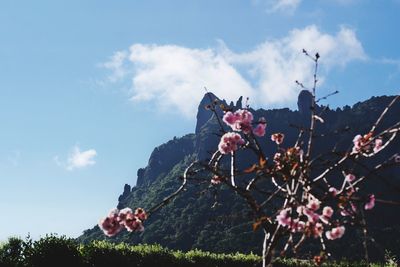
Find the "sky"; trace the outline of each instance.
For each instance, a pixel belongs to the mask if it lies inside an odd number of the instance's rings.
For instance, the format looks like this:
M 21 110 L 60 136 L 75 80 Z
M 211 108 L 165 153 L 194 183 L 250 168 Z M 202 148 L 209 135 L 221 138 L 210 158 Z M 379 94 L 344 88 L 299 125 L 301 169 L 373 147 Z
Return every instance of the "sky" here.
M 137 168 L 145 167 L 153 148 L 171 139 L 194 131 L 196 110 L 206 87 L 222 99 L 235 100 L 242 95 L 250 98 L 249 102 L 252 107 L 274 108 L 287 107 L 295 109 L 299 89 L 293 81 L 298 80 L 307 85 L 312 77 L 312 62 L 301 53 L 303 48 L 312 53 L 320 52 L 321 57 L 317 97 L 338 90 L 339 94 L 328 99 L 332 107 L 350 105 L 377 95 L 393 95 L 399 93 L 400 69 L 399 0 L 207 0 L 135 1 L 75 0 L 61 1 L 39 0 L 35 1 L 3 0 L 0 5 L 0 209 L 3 218 L 0 222 L 0 241 L 12 236 L 24 237 L 29 233 L 34 239 L 51 232 L 76 237 L 99 221 L 115 205 L 125 183 L 135 185 Z

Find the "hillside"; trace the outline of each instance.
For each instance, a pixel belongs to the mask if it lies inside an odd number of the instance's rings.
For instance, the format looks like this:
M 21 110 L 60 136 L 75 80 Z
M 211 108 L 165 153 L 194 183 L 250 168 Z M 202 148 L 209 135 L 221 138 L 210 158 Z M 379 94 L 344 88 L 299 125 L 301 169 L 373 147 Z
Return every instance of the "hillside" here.
M 142 233 L 133 233 L 123 232 L 112 238 L 106 238 L 97 226 L 85 231 L 79 240 L 83 242 L 105 239 L 117 242 L 123 241 L 134 244 L 141 243 L 157 243 L 172 249 L 190 250 L 195 248 L 216 252 L 260 252 L 262 236 L 261 232 L 254 233 L 251 226 L 251 219 L 248 209 L 233 193 L 225 189 L 202 184 L 203 185 L 192 185 L 169 205 L 146 221 L 146 230 Z M 138 207 L 148 208 L 160 201 L 166 196 L 176 190 L 180 183 L 179 178 L 188 164 L 195 159 L 207 159 L 218 143 L 218 124 L 212 113 L 204 108 L 215 95 L 205 95 L 199 106 L 195 133 L 171 140 L 153 150 L 147 166 L 137 171 L 137 182 L 135 186 L 125 185 L 123 192 L 118 199 L 118 208 L 129 207 L 133 208 Z M 318 125 L 317 131 L 325 136 L 316 140 L 316 154 L 330 150 L 336 145 L 338 149 L 347 149 L 356 134 L 368 132 L 380 113 L 393 97 L 381 96 L 357 103 L 352 107 L 347 106 L 341 109 L 332 110 L 326 107 L 316 107 L 322 112 L 325 123 Z M 296 127 L 307 125 L 309 120 L 309 95 L 304 91 L 299 95 L 298 110 L 280 109 L 267 110 L 261 109 L 253 111 L 255 118 L 265 117 L 267 121 L 267 135 L 276 132 L 285 132 L 285 143 L 294 144 L 298 134 Z M 380 207 L 370 212 L 369 229 L 375 233 L 376 240 L 383 245 L 380 249 L 387 248 L 399 254 L 400 242 L 400 231 L 397 223 L 395 227 L 386 227 L 394 224 L 388 222 L 398 222 L 400 217 L 397 207 Z M 333 248 L 342 256 L 357 257 L 361 252 L 361 242 L 356 239 L 355 234 L 349 234 Z M 399 189 L 372 178 L 366 188 L 374 188 L 374 192 L 399 200 Z M 400 104 L 398 103 L 390 111 L 380 127 L 387 127 L 395 121 L 400 113 Z M 399 137 L 389 148 L 379 154 L 379 158 L 386 158 L 400 150 Z M 399 169 L 384 172 L 385 177 L 400 184 Z M 274 152 L 274 145 L 266 138 L 262 144 L 264 151 L 269 151 L 268 158 Z M 228 104 L 234 109 L 243 107 L 240 99 L 235 103 Z M 243 154 L 242 160 L 244 167 L 252 159 Z M 346 244 L 353 250 L 341 250 L 341 244 Z M 313 250 L 310 246 L 306 250 Z M 218 204 L 214 205 L 217 199 Z

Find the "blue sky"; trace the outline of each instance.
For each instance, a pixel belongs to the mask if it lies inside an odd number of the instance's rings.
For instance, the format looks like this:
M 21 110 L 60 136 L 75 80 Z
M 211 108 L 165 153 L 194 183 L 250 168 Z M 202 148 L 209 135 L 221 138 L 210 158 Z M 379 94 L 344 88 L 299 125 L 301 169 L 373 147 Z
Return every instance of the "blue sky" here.
M 125 183 L 135 184 L 137 168 L 145 166 L 153 148 L 171 138 L 193 132 L 195 124 L 195 112 L 205 86 L 225 99 L 232 100 L 243 94 L 250 97 L 250 104 L 255 107 L 295 107 L 297 88 L 292 84 L 295 79 L 309 82 L 311 64 L 300 53 L 302 48 L 321 53 L 321 77 L 320 96 L 339 89 L 340 93 L 329 100 L 332 106 L 350 105 L 375 95 L 398 94 L 400 78 L 400 37 L 398 33 L 400 0 L 317 0 L 189 1 L 185 0 L 175 1 L 77 1 L 33 1 L 5 0 L 0 3 L 0 180 L 0 210 L 6 219 L 0 220 L 0 240 L 12 235 L 24 236 L 29 232 L 36 238 L 47 233 L 59 233 L 74 237 L 95 224 L 110 208 L 114 207 Z

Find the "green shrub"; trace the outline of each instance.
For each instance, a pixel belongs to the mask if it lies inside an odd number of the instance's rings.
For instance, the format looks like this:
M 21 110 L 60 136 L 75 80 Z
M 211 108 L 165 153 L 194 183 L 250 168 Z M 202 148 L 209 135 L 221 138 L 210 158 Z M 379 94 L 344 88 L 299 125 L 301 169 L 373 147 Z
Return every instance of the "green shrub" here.
M 141 245 L 139 246 L 134 246 L 130 249 L 135 252 L 139 254 L 141 258 L 140 264 L 137 266 L 140 267 L 156 266 L 175 267 L 177 264 L 176 259 L 171 251 L 158 245 Z
M 45 267 L 49 266 L 60 267 L 84 267 L 83 257 L 78 249 L 78 245 L 73 239 L 67 238 L 63 236 L 59 237 L 51 235 L 34 242 L 31 245 L 26 247 L 24 251 L 25 262 L 26 266 L 31 267 Z
M 158 245 L 142 245 L 132 246 L 124 243 L 116 244 L 105 241 L 94 241 L 88 244 L 78 244 L 72 239 L 50 235 L 33 242 L 29 238 L 25 241 L 18 238 L 9 238 L 8 241 L 0 245 L 0 267 L 250 267 L 261 266 L 261 257 L 253 254 L 219 254 L 201 251 L 202 250 L 193 250 L 186 252 L 169 250 Z M 299 266 L 308 267 L 315 266 L 312 261 L 306 260 L 278 258 L 274 262 L 273 266 L 282 267 L 295 267 Z M 321 266 L 341 267 L 360 266 L 367 266 L 362 261 L 358 262 L 351 262 L 344 260 L 340 262 L 325 262 Z M 397 259 L 393 255 L 389 254 L 387 262 L 392 263 L 385 266 L 396 266 Z M 384 266 L 378 264 L 374 265 L 369 266 Z
M 80 245 L 80 251 L 84 259 L 88 266 L 92 267 L 106 267 L 110 266 L 117 267 L 124 266 L 138 267 L 141 259 L 140 254 L 136 253 L 130 249 L 130 246 L 123 244 L 116 245 L 105 241 L 95 241 L 86 245 Z
M 3 267 L 22 267 L 24 262 L 23 260 L 24 242 L 24 241 L 19 238 L 14 237 L 10 237 L 7 242 L 1 245 L 0 250 L 0 266 Z

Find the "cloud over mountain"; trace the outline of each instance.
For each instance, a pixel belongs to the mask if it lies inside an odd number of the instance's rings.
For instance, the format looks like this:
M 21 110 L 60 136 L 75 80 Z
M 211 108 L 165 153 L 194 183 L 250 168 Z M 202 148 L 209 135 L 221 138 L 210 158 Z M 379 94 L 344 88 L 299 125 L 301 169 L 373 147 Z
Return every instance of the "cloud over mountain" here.
M 134 44 L 126 51 L 119 51 L 103 66 L 111 71 L 108 81 L 114 82 L 130 80 L 131 92 L 130 98 L 134 101 L 151 102 L 162 110 L 174 110 L 180 112 L 187 117 L 191 117 L 195 114 L 198 103 L 204 93 L 203 87 L 206 87 L 217 95 L 221 96 L 228 100 L 235 100 L 241 95 L 250 97 L 251 105 L 256 107 L 263 106 L 287 106 L 295 103 L 299 89 L 294 83 L 295 79 L 306 83 L 311 81 L 313 61 L 301 54 L 302 49 L 306 48 L 311 54 L 319 52 L 322 57 L 322 63 L 323 71 L 320 77 L 321 83 L 332 68 L 344 67 L 349 63 L 356 60 L 366 60 L 367 56 L 353 29 L 342 26 L 336 34 L 323 33 L 315 24 L 299 29 L 294 29 L 281 39 L 269 39 L 247 52 L 237 53 L 229 49 L 221 40 L 218 47 L 203 49 L 191 48 L 175 45 Z

